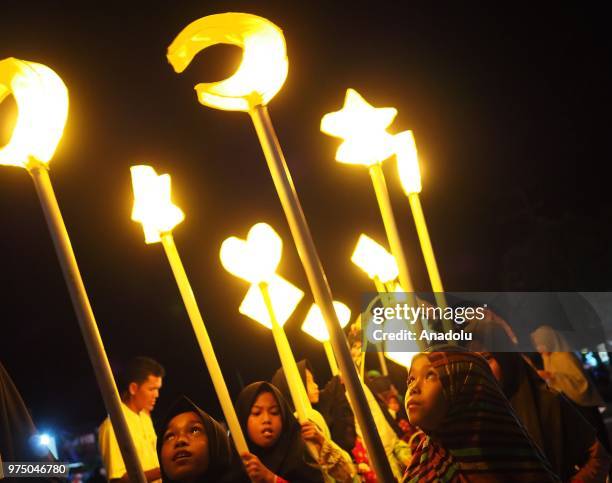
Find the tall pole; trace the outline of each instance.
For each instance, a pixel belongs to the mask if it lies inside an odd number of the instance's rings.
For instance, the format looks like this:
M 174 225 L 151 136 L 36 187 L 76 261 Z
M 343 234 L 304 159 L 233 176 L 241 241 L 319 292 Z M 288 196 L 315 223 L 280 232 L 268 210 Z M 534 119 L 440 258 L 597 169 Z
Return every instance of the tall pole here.
M 380 163 L 376 163 L 369 168 L 369 172 L 371 177 L 376 197 L 381 213 L 391 252 L 395 259 L 399 270 L 399 279 L 403 290 L 406 291 L 410 306 L 416 307 L 416 299 L 414 295 L 414 287 L 410 275 L 407 262 L 395 220 L 383 171 Z M 415 327 L 419 333 L 422 329 L 422 325 L 420 320 L 416 320 Z M 424 349 L 425 347 L 422 341 L 418 340 L 417 342 L 420 348 Z
M 331 370 L 332 376 L 335 376 L 339 374 L 339 371 L 337 363 L 335 359 L 334 353 L 329 341 L 323 341 L 323 345 L 328 362 Z
M 209 335 L 177 249 L 171 232 L 161 234 L 160 238 L 174 275 L 191 323 L 196 339 L 212 380 L 214 388 L 219 399 L 224 416 L 228 424 L 232 438 L 239 455 L 249 451 L 245 438 L 232 402 Z
M 426 223 L 419 195 L 418 193 L 410 193 L 408 196 L 423 254 L 429 276 L 437 305 L 442 308 L 447 308 L 447 303 L 443 286 L 434 253 L 433 248 Z
M 353 362 L 345 336 L 341 329 L 333 304 L 332 295 L 294 186 L 266 106 L 259 104 L 253 106 L 249 111 L 284 211 L 301 261 L 304 268 L 316 303 L 320 308 L 328 329 L 330 340 L 357 422 L 361 428 L 366 448 L 374 470 L 381 482 L 391 482 L 395 480 L 388 461 Z
M 296 361 L 283 328 L 279 324 L 275 313 L 267 283 L 263 282 L 258 285 L 271 322 L 273 336 L 279 355 L 290 393 L 292 399 L 297 413 L 299 422 L 304 424 L 308 419 L 311 407 L 306 390 L 302 381 Z
M 27 167 L 32 177 L 57 254 L 86 347 L 104 403 L 114 430 L 130 481 L 141 483 L 146 483 L 146 479 L 122 410 L 121 402 L 108 360 L 78 266 L 50 179 L 47 166 L 32 160 Z

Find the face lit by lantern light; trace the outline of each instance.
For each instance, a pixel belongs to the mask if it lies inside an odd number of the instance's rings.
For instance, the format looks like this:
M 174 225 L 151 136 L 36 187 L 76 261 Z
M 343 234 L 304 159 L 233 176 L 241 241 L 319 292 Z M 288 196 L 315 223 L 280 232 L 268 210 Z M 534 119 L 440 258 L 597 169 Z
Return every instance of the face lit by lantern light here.
M 234 45 L 243 49 L 242 62 L 234 74 L 226 80 L 210 83 L 200 83 L 195 87 L 200 103 L 217 109 L 239 111 L 248 111 L 255 105 L 268 103 L 281 88 L 287 76 L 288 66 L 285 41 L 281 30 L 267 19 L 247 13 L 224 13 L 203 17 L 193 22 L 183 29 L 168 48 L 167 59 L 177 73 L 182 73 L 201 50 L 220 43 Z
M 41 64 L 10 58 L 0 61 L 0 103 L 12 93 L 17 105 L 18 115 L 10 140 L 0 151 L 0 165 L 18 166 L 27 168 L 33 160 L 40 163 L 49 163 L 63 134 L 68 112 L 68 94 L 66 86 L 58 75 L 51 69 Z
M 302 325 L 302 330 L 316 339 L 321 342 L 329 341 L 330 337 L 321 311 L 317 304 L 313 304 L 310 309 Z M 344 303 L 337 301 L 333 301 L 333 305 L 341 327 L 343 328 L 347 326 L 351 317 L 351 311 Z
M 321 131 L 332 136 L 342 138 L 344 141 L 337 150 L 336 160 L 343 163 L 352 164 L 360 164 L 368 166 L 381 162 L 391 156 L 394 151 L 394 137 L 386 131 L 397 114 L 397 110 L 391 107 L 385 108 L 376 108 L 372 106 L 354 89 L 347 89 L 344 106 L 340 111 L 325 114 L 321 121 Z
M 355 249 L 350 260 L 365 271 L 372 280 L 377 276 L 379 280 L 384 283 L 394 280 L 398 277 L 399 271 L 394 257 L 383 247 L 371 238 L 364 234 L 361 234 Z
M 422 190 L 421 181 L 421 177 L 415 140 L 411 131 L 404 131 L 394 136 L 394 141 L 399 177 L 404 191 L 408 196 L 412 193 L 418 193 Z
M 184 214 L 171 200 L 171 177 L 167 174 L 158 176 L 152 167 L 143 165 L 130 167 L 134 194 L 134 205 L 132 213 L 132 220 L 142 223 L 146 244 L 161 242 L 161 234 L 171 232 L 174 227 L 184 219 Z

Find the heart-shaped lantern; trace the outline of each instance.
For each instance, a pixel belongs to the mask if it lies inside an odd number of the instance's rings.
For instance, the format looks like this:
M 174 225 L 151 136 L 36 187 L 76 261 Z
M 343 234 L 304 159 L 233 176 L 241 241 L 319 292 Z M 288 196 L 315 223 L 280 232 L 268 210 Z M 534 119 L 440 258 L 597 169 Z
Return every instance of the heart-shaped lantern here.
M 276 270 L 282 256 L 282 240 L 272 227 L 265 223 L 257 223 L 249 230 L 246 240 L 233 236 L 224 241 L 220 250 L 220 258 L 223 266 L 228 272 L 253 284 L 270 281 Z

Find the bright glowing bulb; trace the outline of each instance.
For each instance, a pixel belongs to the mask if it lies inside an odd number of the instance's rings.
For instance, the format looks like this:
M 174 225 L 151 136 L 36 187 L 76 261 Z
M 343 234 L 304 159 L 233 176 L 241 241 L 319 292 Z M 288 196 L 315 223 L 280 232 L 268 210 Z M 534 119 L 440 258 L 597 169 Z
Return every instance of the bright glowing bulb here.
M 145 236 L 145 242 L 149 244 L 161 241 L 161 234 L 170 232 L 179 223 L 184 220 L 184 212 L 171 202 L 171 180 L 170 175 L 166 174 L 158 176 L 152 167 L 144 165 L 130 167 L 134 196 L 134 203 L 131 220 L 141 222 Z
M 324 115 L 321 121 L 321 131 L 332 136 L 342 138 L 344 141 L 337 150 L 336 157 L 337 161 L 350 164 L 372 165 L 381 162 L 391 156 L 394 152 L 393 135 L 388 133 L 387 129 L 397 114 L 397 110 L 393 108 L 376 108 L 372 106 L 356 91 L 348 88 L 342 110 L 330 113 Z
M 49 435 L 47 434 L 43 434 L 39 435 L 39 444 L 45 446 L 49 446 L 51 439 Z
M 406 196 L 412 193 L 418 193 L 422 190 L 421 181 L 421 177 L 415 140 L 411 131 L 404 131 L 394 136 L 396 154 L 399 177 Z
M 268 289 L 272 305 L 277 322 L 282 327 L 294 311 L 304 294 L 301 290 L 280 276 L 275 274 L 268 282 Z M 271 330 L 272 325 L 269 313 L 265 303 L 259 286 L 254 284 L 249 289 L 239 308 L 239 312 L 253 319 Z
M 361 234 L 355 249 L 350 260 L 365 271 L 371 279 L 378 277 L 381 282 L 385 283 L 393 280 L 398 277 L 399 271 L 395 259 L 386 249 L 371 238 L 364 234 Z
M 9 142 L 0 151 L 0 165 L 27 167 L 32 159 L 44 163 L 49 163 L 62 136 L 68 113 L 68 91 L 60 77 L 51 69 L 41 64 L 10 58 L 0 61 L 0 104 L 9 94 L 13 95 L 17 105 L 18 117 Z
M 265 223 L 258 223 L 250 229 L 246 240 L 241 239 L 234 236 L 227 239 L 223 242 L 220 251 L 220 257 L 223 267 L 232 274 L 253 284 L 268 281 L 273 277 L 281 258 L 282 252 L 282 240 L 273 228 Z
M 317 304 L 313 304 L 310 309 L 302 325 L 302 330 L 322 343 L 330 339 L 326 324 L 321 311 Z M 333 301 L 334 308 L 339 321 L 342 328 L 346 327 L 350 321 L 351 311 L 345 304 L 337 301 Z
M 385 352 L 385 356 L 392 361 L 408 369 L 410 369 L 413 358 L 420 352 Z
M 177 73 L 183 72 L 197 53 L 206 48 L 221 43 L 233 45 L 243 48 L 242 62 L 234 74 L 225 80 L 211 83 L 201 83 L 195 86 L 198 96 L 199 102 L 207 106 L 223 110 L 246 111 L 258 104 L 266 105 L 281 88 L 287 76 L 288 66 L 285 41 L 281 29 L 265 18 L 245 13 L 224 13 L 203 17 L 193 22 L 183 29 L 168 48 L 167 58 Z

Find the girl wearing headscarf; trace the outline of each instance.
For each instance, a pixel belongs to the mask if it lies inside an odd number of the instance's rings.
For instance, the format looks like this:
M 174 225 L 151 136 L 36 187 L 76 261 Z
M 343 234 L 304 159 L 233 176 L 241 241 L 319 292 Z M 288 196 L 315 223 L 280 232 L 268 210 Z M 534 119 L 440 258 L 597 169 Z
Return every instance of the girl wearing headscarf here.
M 174 482 L 205 483 L 226 483 L 244 481 L 236 467 L 241 465 L 240 461 L 232 458 L 232 452 L 230 440 L 224 427 L 186 397 L 182 395 L 170 408 L 159 428 L 157 442 L 157 451 L 161 467 L 162 481 L 166 483 Z
M 606 405 L 599 393 L 584 370 L 578 358 L 563 335 L 546 325 L 542 325 L 532 333 L 532 340 L 535 347 L 542 357 L 544 371 L 537 371 L 549 386 L 561 392 L 575 404 L 575 406 L 585 419 L 596 429 L 598 438 L 605 448 L 610 452 L 610 446 L 607 431 L 598 407 Z
M 409 371 L 406 404 L 410 422 L 422 430 L 414 435 L 412 440 L 413 456 L 403 482 L 506 482 L 539 483 L 559 481 L 540 452 L 517 419 L 496 381 L 486 361 L 479 355 L 462 351 L 454 346 L 442 346 L 435 352 L 419 353 L 413 360 Z
M 610 458 L 597 438 L 593 428 L 561 393 L 548 387 L 528 362 L 516 351 L 516 347 L 499 324 L 494 322 L 474 322 L 466 329 L 472 332 L 474 340 L 470 345 L 470 350 L 485 351 L 493 347 L 496 352 L 479 352 L 487 361 L 516 414 L 540 449 L 545 453 L 554 471 L 565 481 L 581 481 L 585 483 L 604 481 L 610 466 Z
M 287 482 L 291 483 L 324 482 L 321 470 L 310 457 L 301 436 L 301 429 L 288 404 L 278 389 L 272 384 L 262 381 L 247 385 L 239 395 L 235 406 L 239 421 L 244 432 L 251 452 L 242 456 L 249 477 L 255 482 L 264 482 L 273 481 L 277 483 Z
M 334 441 L 329 426 L 329 422 L 334 422 L 332 414 L 346 414 L 341 409 L 334 412 L 333 403 L 329 394 L 323 394 L 325 415 L 318 411 L 321 406 L 321 395 L 324 391 L 320 391 L 314 377 L 310 363 L 304 359 L 297 363 L 298 369 L 308 397 L 312 407 L 312 411 L 309 416 L 310 421 L 302 424 L 302 436 L 305 441 L 313 443 L 318 451 L 317 462 L 323 471 L 326 481 L 349 482 L 354 481 L 357 476 L 357 471 L 349 454 Z M 281 367 L 272 378 L 272 384 L 277 387 L 291 406 L 291 396 L 284 371 Z M 354 447 L 355 431 L 354 419 L 349 405 L 350 416 L 352 420 L 352 428 L 345 427 L 346 431 L 352 432 L 352 439 Z M 338 401 L 339 405 L 344 403 L 348 404 L 342 390 L 342 398 Z M 343 423 L 347 423 L 346 419 Z
M 339 376 L 333 376 L 323 389 L 320 389 L 315 379 L 311 364 L 306 358 L 297 363 L 299 373 L 313 408 L 322 415 L 327 425 L 332 440 L 345 451 L 349 451 L 354 447 L 356 435 L 354 415 L 345 394 L 345 390 Z M 291 405 L 291 397 L 284 372 L 282 368 L 276 371 L 271 381 L 281 392 Z

